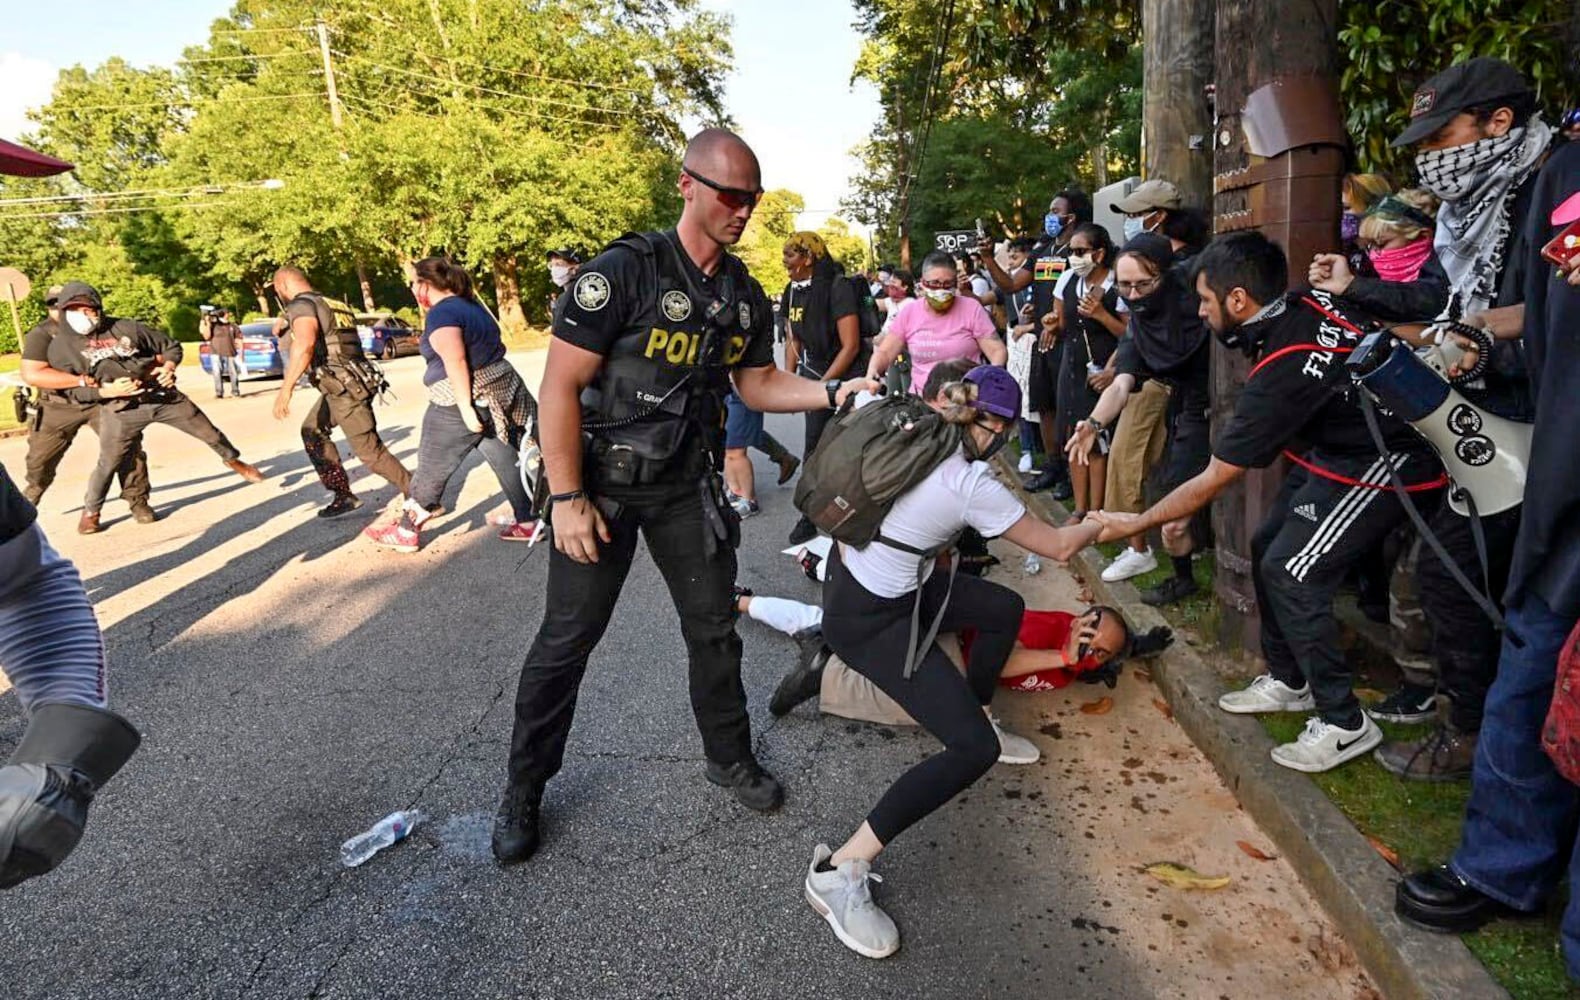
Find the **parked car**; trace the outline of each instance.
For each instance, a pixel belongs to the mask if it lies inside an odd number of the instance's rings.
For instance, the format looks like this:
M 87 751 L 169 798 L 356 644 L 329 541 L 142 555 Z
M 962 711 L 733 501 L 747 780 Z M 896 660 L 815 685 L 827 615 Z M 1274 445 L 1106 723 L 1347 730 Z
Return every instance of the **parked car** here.
M 359 314 L 357 318 L 358 330 L 363 350 L 371 357 L 390 359 L 419 353 L 420 332 L 398 317 L 388 314 Z
M 278 342 L 273 332 L 273 323 L 268 321 L 241 324 L 240 359 L 243 365 L 245 377 L 266 376 L 278 377 L 284 375 L 284 365 Z M 212 375 L 214 371 L 214 360 L 210 345 L 205 341 L 199 347 L 200 362 L 204 371 Z

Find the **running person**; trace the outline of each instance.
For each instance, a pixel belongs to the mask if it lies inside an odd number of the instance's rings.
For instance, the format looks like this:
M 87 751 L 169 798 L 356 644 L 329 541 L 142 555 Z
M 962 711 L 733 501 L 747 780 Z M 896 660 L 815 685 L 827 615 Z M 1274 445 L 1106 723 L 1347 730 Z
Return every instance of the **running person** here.
M 1025 604 L 1016 592 L 979 578 L 959 575 L 951 586 L 946 574 L 934 572 L 920 584 L 920 617 L 947 632 L 969 627 L 976 631 L 963 675 L 936 643 L 918 654 L 912 674 L 904 676 L 911 651 L 913 613 L 917 611 L 918 557 L 879 541 L 858 550 L 839 543 L 830 552 L 822 627 L 830 649 L 896 701 L 914 719 L 944 744 L 944 749 L 900 776 L 878 801 L 854 835 L 836 850 L 817 844 L 805 881 L 804 896 L 846 946 L 867 957 L 884 958 L 899 948 L 899 932 L 891 919 L 872 902 L 868 883 L 873 859 L 898 835 L 970 786 L 1000 758 L 1001 740 L 987 709 L 1020 630 Z M 926 552 L 945 545 L 969 525 L 988 537 L 1000 535 L 1030 551 L 1064 561 L 1097 538 L 1096 522 L 1055 529 L 1032 516 L 993 475 L 987 460 L 1002 447 L 1020 413 L 1021 391 L 1004 368 L 981 365 L 944 389 L 942 419 L 961 428 L 962 448 L 896 501 L 881 523 L 880 536 Z
M 130 723 L 108 710 L 103 640 L 81 579 L 72 563 L 54 551 L 36 522 L 37 514 L 0 465 L 0 669 L 14 686 L 28 723 L 21 741 L 0 773 L 0 890 L 51 870 L 67 857 L 81 838 L 93 794 L 115 774 L 137 748 L 140 738 Z
M 518 450 L 537 404 L 508 359 L 497 322 L 472 294 L 471 280 L 464 269 L 446 257 L 428 257 L 414 264 L 411 291 L 427 315 L 419 349 L 428 363 L 423 377 L 430 403 L 424 415 L 417 470 L 410 479 L 408 497 L 394 521 L 373 524 L 363 532 L 377 544 L 404 552 L 418 551 L 420 528 L 438 506 L 447 484 L 471 450 L 481 450 L 511 504 L 513 521 L 500 532 L 502 540 L 532 541 L 536 517 L 516 465 Z
M 409 497 L 411 474 L 379 438 L 372 402 L 383 386 L 382 376 L 366 359 L 350 308 L 315 291 L 301 269 L 281 266 L 274 275 L 274 290 L 284 306 L 282 318 L 290 331 L 290 358 L 272 410 L 277 421 L 286 419 L 293 391 L 305 375 L 322 394 L 301 425 L 303 445 L 323 485 L 333 494 L 331 502 L 318 512 L 318 517 L 334 518 L 362 507 L 362 502 L 352 490 L 338 451 L 331 439 L 332 428 L 339 426 L 362 464 L 394 485 L 401 494 Z

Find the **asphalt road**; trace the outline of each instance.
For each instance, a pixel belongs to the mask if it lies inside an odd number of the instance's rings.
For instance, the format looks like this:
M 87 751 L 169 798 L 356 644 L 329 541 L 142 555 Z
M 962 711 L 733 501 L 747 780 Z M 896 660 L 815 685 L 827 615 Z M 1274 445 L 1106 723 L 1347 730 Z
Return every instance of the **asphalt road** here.
M 791 641 L 746 622 L 744 671 L 761 759 L 787 785 L 788 803 L 776 816 L 754 815 L 707 781 L 684 685 L 684 650 L 663 583 L 644 552 L 584 684 L 565 769 L 547 792 L 544 848 L 527 865 L 496 868 L 486 846 L 507 744 L 517 670 L 540 617 L 547 554 L 496 540 L 483 518 L 501 502 L 486 466 L 473 458 L 417 556 L 379 551 L 356 534 L 392 492 L 347 459 L 369 515 L 324 523 L 311 515 L 325 500 L 290 424 L 269 417 L 274 382 L 249 382 L 250 399 L 215 401 L 201 373 L 183 372 L 183 385 L 270 478 L 259 486 L 236 479 L 204 447 L 164 427 L 148 436 L 161 523 L 139 526 L 112 500 L 103 535 L 82 538 L 73 531 L 93 440 L 78 442 L 43 505 L 42 526 L 81 569 L 106 631 L 114 705 L 144 731 L 144 747 L 95 805 L 86 842 L 60 871 L 0 897 L 0 978 L 7 998 L 278 997 L 1117 997 L 1367 996 L 1345 948 L 1282 862 L 1253 862 L 1232 844 L 1258 835 L 1133 670 L 1121 684 L 1109 715 L 1079 713 L 1094 688 L 1000 698 L 1001 713 L 1045 750 L 1039 766 L 1004 767 L 894 845 L 880 863 L 880 897 L 905 934 L 900 954 L 878 963 L 843 949 L 800 897 L 812 845 L 846 836 L 890 779 L 937 746 L 926 734 L 819 717 L 809 706 L 776 723 L 765 700 L 794 655 Z M 759 466 L 764 514 L 746 524 L 741 580 L 761 592 L 816 600 L 816 590 L 778 550 L 793 518 L 790 496 Z M 409 840 L 354 871 L 339 867 L 337 845 L 393 809 L 416 807 L 431 817 Z M 421 360 L 389 364 L 400 399 L 379 413 L 396 454 L 414 463 Z M 1185 895 L 1138 874 L 1139 864 L 1169 859 L 1236 874 L 1232 889 Z M 1026 585 L 1033 604 L 1071 603 L 1076 586 L 1053 568 L 1026 581 L 1008 552 L 999 579 Z M 13 694 L 0 695 L 0 753 L 19 737 L 23 723 Z M 24 441 L 0 441 L 0 459 L 20 481 Z M 801 440 L 798 417 L 769 421 L 792 448 Z M 534 385 L 541 355 L 516 359 Z

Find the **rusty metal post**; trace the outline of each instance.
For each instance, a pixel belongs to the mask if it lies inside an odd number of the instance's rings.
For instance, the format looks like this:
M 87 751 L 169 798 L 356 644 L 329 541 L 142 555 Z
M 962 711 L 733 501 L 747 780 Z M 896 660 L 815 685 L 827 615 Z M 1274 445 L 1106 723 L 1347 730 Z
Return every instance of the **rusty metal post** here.
M 1297 5 L 1268 0 L 1219 0 L 1217 11 L 1214 221 L 1217 234 L 1256 227 L 1287 250 L 1292 285 L 1301 285 L 1313 253 L 1338 249 L 1339 193 L 1347 141 L 1337 101 L 1337 0 L 1319 0 Z M 1281 462 L 1265 470 L 1251 470 L 1240 487 L 1223 494 L 1213 505 L 1217 549 L 1215 589 L 1222 606 L 1219 641 L 1251 650 L 1259 649 L 1259 625 L 1251 575 L 1250 540 L 1272 505 L 1287 469 Z M 1212 423 L 1215 432 L 1230 415 L 1249 366 L 1242 354 L 1214 346 Z

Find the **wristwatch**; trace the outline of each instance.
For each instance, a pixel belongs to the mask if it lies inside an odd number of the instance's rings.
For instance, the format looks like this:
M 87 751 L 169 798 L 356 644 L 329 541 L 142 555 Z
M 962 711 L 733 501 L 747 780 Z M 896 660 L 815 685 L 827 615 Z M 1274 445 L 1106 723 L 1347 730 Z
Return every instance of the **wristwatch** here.
M 1093 428 L 1094 432 L 1100 433 L 1104 428 L 1104 424 L 1100 421 L 1092 417 L 1087 417 L 1086 422 Z
M 842 384 L 841 380 L 837 379 L 832 379 L 824 382 L 824 388 L 827 394 L 830 408 L 837 408 L 837 394 Z

